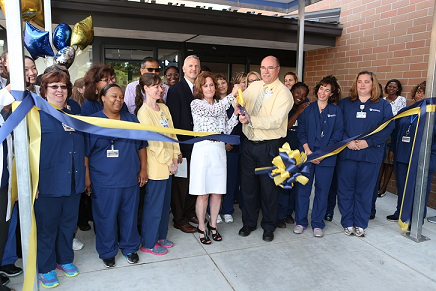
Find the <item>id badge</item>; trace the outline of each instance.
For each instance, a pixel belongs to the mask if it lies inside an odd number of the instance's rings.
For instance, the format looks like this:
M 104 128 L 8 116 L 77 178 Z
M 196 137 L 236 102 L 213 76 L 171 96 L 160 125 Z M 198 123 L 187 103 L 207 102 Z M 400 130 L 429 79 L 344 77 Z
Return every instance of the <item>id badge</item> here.
M 107 150 L 107 157 L 110 158 L 115 158 L 119 157 L 119 150 L 115 150 L 111 149 L 112 150 Z
M 407 136 L 403 136 L 402 138 L 402 142 L 406 143 L 410 143 L 411 138 Z
M 68 132 L 75 131 L 75 129 L 63 123 L 62 124 L 62 125 L 64 129 L 64 131 L 70 131 Z
M 366 118 L 366 112 L 357 112 L 356 114 L 356 118 Z
M 160 122 L 161 126 L 169 128 L 167 127 L 169 127 L 168 122 L 167 120 L 160 120 Z

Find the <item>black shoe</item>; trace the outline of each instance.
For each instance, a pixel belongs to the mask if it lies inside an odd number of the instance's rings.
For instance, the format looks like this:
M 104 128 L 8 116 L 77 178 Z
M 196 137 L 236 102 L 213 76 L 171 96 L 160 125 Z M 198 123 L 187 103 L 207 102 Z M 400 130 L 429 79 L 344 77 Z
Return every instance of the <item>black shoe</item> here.
M 256 228 L 256 227 L 243 226 L 239 231 L 239 235 L 242 236 L 246 237 L 246 236 L 250 235 L 251 232 L 257 229 Z
M 139 257 L 137 253 L 135 251 L 134 253 L 130 253 L 126 255 L 125 256 L 126 259 L 129 264 L 133 264 L 138 263 L 139 259 Z
M 113 258 L 103 259 L 104 266 L 108 268 L 111 268 L 116 266 L 115 259 L 115 257 L 111 257 Z
M 371 214 L 369 218 L 371 220 L 373 220 L 375 217 L 375 213 L 373 214 Z
M 333 218 L 333 214 L 326 214 L 324 218 L 324 220 L 331 222 Z
M 294 224 L 295 222 L 294 217 L 293 219 L 292 215 L 286 215 L 285 218 L 285 222 L 289 224 Z
M 385 218 L 389 221 L 396 222 L 400 219 L 398 217 L 393 214 L 394 215 L 389 215 Z
M 275 232 L 271 231 L 264 230 L 263 236 L 263 240 L 269 242 L 273 241 L 274 237 L 274 233 Z
M 78 225 L 79 229 L 82 231 L 87 231 L 91 230 L 91 226 L 87 223 L 84 225 Z
M 1 282 L 3 286 L 7 285 L 10 281 L 11 280 L 7 277 L 1 274 L 0 275 Z
M 23 273 L 23 272 L 22 268 L 18 267 L 13 264 L 9 264 L 0 267 L 0 274 L 4 275 L 8 277 L 14 277 L 19 275 Z
M 222 237 L 218 231 L 216 227 L 212 227 L 208 222 L 207 224 L 208 234 L 211 235 L 213 240 L 216 241 L 222 241 Z M 215 231 L 215 234 L 212 232 Z
M 277 227 L 280 228 L 286 228 L 286 224 L 285 219 L 279 219 L 277 222 Z

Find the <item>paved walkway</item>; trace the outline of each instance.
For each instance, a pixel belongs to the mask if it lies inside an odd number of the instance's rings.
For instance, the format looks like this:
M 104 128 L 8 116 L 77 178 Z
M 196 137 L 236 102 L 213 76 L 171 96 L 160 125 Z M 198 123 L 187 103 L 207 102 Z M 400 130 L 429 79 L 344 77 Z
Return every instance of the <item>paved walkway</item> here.
M 259 228 L 248 237 L 239 237 L 238 231 L 242 225 L 239 208 L 235 213 L 235 222 L 231 224 L 220 224 L 219 229 L 223 237 L 223 242 L 214 242 L 210 245 L 203 245 L 199 242 L 197 234 L 186 234 L 170 226 L 168 238 L 176 243 L 165 256 L 155 256 L 138 251 L 141 261 L 135 265 L 129 265 L 119 251 L 116 268 L 106 269 L 95 250 L 95 239 L 92 231 L 84 232 L 79 231 L 77 237 L 86 244 L 83 250 L 76 252 L 75 264 L 79 267 L 80 275 L 74 278 L 67 278 L 58 271 L 60 285 L 54 290 L 157 290 L 161 291 L 170 290 L 239 290 L 287 290 L 432 290 L 436 290 L 436 224 L 425 223 L 422 233 L 432 239 L 426 242 L 416 243 L 402 236 L 398 225 L 385 219 L 386 215 L 392 214 L 397 197 L 390 193 L 377 201 L 377 217 L 371 221 L 364 238 L 345 236 L 339 223 L 340 215 L 336 208 L 333 222 L 327 223 L 324 238 L 314 238 L 309 227 L 303 235 L 297 235 L 292 232 L 293 224 L 284 229 L 276 229 L 274 241 L 269 243 L 262 241 L 262 230 Z M 8 286 L 21 291 L 23 275 L 12 279 Z M 436 216 L 436 211 L 429 208 L 429 216 Z

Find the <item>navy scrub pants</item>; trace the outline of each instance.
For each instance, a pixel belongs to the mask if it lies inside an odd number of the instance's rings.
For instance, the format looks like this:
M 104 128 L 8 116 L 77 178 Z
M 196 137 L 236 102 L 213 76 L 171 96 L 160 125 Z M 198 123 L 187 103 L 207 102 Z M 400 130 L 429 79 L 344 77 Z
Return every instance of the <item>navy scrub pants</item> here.
M 341 223 L 344 228 L 353 226 L 360 227 L 364 229 L 367 228 L 371 211 L 371 207 L 373 195 L 373 191 L 378 178 L 377 174 L 380 167 L 380 163 L 371 163 L 346 159 L 348 160 L 339 160 L 337 164 L 338 176 L 338 205 L 342 216 Z
M 227 188 L 226 195 L 222 195 L 222 206 L 220 214 L 233 214 L 234 210 L 234 200 L 237 195 L 239 191 L 240 183 L 240 178 L 239 163 L 240 153 L 227 153 Z
M 399 218 L 400 216 L 400 211 L 402 203 L 403 197 L 404 188 L 407 175 L 408 164 L 399 162 L 396 162 L 395 167 L 396 172 L 397 190 L 397 196 L 398 194 L 397 203 L 397 207 L 395 212 L 394 215 Z M 425 205 L 427 205 L 431 188 L 431 184 L 435 170 L 433 169 L 429 169 L 427 185 Z M 425 207 L 424 210 L 424 218 L 426 217 L 427 207 Z
M 93 186 L 92 203 L 92 208 L 96 234 L 96 248 L 100 258 L 105 259 L 111 258 L 116 256 L 118 252 L 118 248 L 122 249 L 123 256 L 138 251 L 140 241 L 137 226 L 137 219 L 139 196 L 139 185 L 129 187 L 121 188 L 110 188 Z M 117 230 L 119 230 L 120 239 L 118 243 L 118 235 Z
M 144 201 L 141 231 L 141 243 L 144 248 L 152 249 L 159 239 L 166 239 L 168 232 L 169 215 L 171 198 L 171 193 L 172 175 L 169 179 L 161 180 L 153 180 L 149 179 L 146 185 L 146 193 Z
M 313 182 L 315 176 L 315 193 L 311 217 L 311 224 L 312 228 L 324 228 L 325 224 L 323 219 L 326 213 L 329 191 L 332 180 L 334 170 L 334 166 L 324 166 L 308 163 L 310 174 L 308 183 L 305 185 L 298 184 L 297 190 L 295 212 L 295 220 L 297 225 L 308 226 L 308 213 Z
M 69 196 L 57 197 L 49 197 L 45 196 L 40 193 L 38 199 L 35 200 L 34 207 L 37 230 L 37 251 L 38 273 L 46 273 L 55 269 L 57 264 L 65 264 L 72 263 L 74 259 L 74 253 L 72 247 L 72 243 L 77 222 L 80 199 L 80 194 L 73 194 Z

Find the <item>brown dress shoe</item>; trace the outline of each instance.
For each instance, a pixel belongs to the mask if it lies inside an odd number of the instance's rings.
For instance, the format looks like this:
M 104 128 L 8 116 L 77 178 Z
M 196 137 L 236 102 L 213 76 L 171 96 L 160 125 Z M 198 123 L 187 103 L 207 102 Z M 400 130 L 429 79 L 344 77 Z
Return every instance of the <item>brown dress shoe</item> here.
M 174 223 L 174 227 L 177 229 L 179 229 L 183 232 L 188 233 L 193 233 L 197 231 L 197 229 L 195 227 L 188 223 L 184 225 L 182 225 Z
M 193 217 L 189 219 L 189 221 L 195 224 L 199 224 L 199 221 L 197 217 Z

